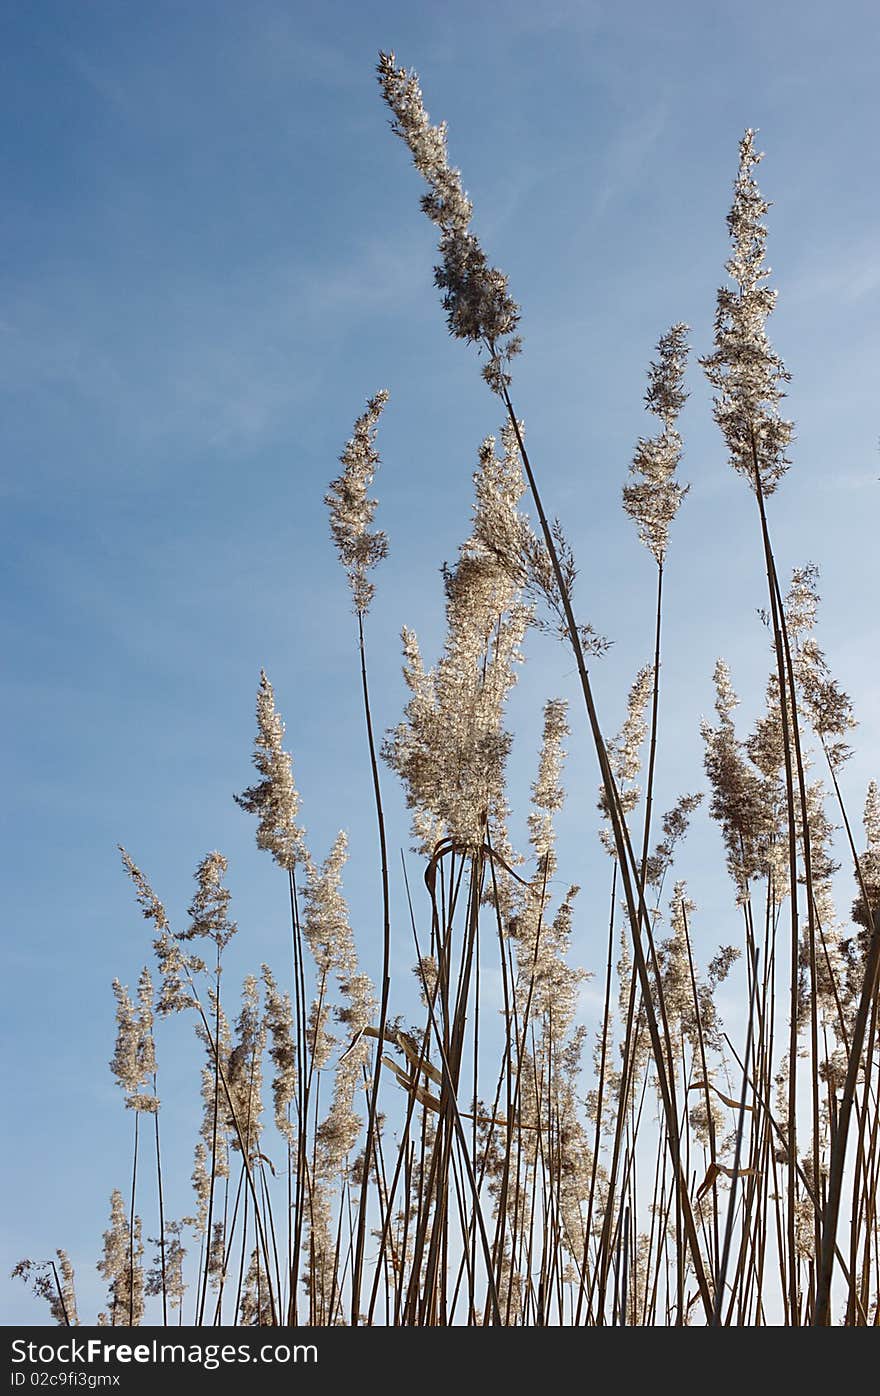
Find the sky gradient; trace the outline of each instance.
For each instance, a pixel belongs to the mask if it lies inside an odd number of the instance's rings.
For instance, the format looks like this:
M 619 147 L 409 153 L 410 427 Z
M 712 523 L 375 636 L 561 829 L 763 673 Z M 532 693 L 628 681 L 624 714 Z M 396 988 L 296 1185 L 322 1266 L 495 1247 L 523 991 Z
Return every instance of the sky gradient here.
M 757 176 L 770 208 L 768 255 L 779 300 L 768 333 L 793 376 L 785 411 L 797 425 L 792 468 L 772 502 L 771 525 L 782 574 L 812 559 L 822 567 L 820 640 L 861 721 L 845 790 L 856 817 L 878 766 L 878 294 L 878 9 L 875 3 L 508 3 L 127 3 L 4 3 L 0 8 L 3 212 L 0 216 L 0 388 L 3 426 L 2 599 L 4 1096 L 7 1120 L 0 1312 L 5 1322 L 45 1322 L 46 1309 L 6 1278 L 15 1261 L 67 1248 L 75 1262 L 84 1321 L 103 1303 L 97 1261 L 113 1186 L 126 1187 L 131 1123 L 107 1068 L 114 1040 L 112 977 L 134 985 L 150 944 L 115 849 L 124 843 L 180 924 L 205 851 L 227 854 L 239 932 L 231 976 L 285 960 L 285 886 L 230 796 L 250 783 L 256 683 L 264 666 L 284 717 L 312 853 L 323 859 L 338 828 L 348 828 L 352 851 L 346 887 L 365 970 L 378 975 L 380 912 L 374 819 L 358 687 L 355 617 L 330 540 L 323 497 L 355 418 L 380 387 L 392 394 L 379 431 L 378 522 L 391 541 L 368 626 L 374 707 L 380 729 L 398 722 L 406 697 L 399 666 L 399 626 L 414 626 L 431 661 L 443 639 L 441 567 L 467 534 L 476 450 L 501 419 L 468 347 L 449 340 L 433 282 L 434 230 L 417 208 L 423 185 L 389 126 L 373 72 L 380 47 L 418 71 L 431 117 L 448 121 L 450 154 L 475 205 L 475 230 L 524 310 L 514 393 L 553 513 L 562 516 L 579 564 L 577 612 L 615 643 L 594 674 L 605 729 L 619 727 L 628 684 L 651 650 L 653 567 L 619 501 L 636 438 L 654 427 L 642 408 L 646 369 L 659 335 L 680 319 L 693 327 L 681 477 L 691 483 L 669 549 L 659 809 L 704 783 L 698 723 L 712 708 L 715 657 L 728 659 L 747 723 L 757 711 L 770 661 L 754 500 L 727 462 L 696 356 L 709 351 L 739 137 L 751 125 L 766 156 Z M 609 869 L 594 836 L 595 760 L 578 730 L 568 745 L 571 807 L 560 836 L 560 876 L 584 886 L 575 935 L 577 961 L 599 970 Z M 511 703 L 513 791 L 528 796 L 545 696 L 577 697 L 570 658 L 537 636 Z M 704 819 L 676 872 L 689 880 L 706 955 L 740 934 L 718 834 Z M 173 1077 L 187 1034 L 174 1024 L 159 1040 L 163 1126 L 186 1162 L 169 1210 L 188 1208 L 191 1069 Z M 385 772 L 392 850 L 410 843 L 402 793 Z M 408 980 L 412 946 L 404 922 L 394 929 L 397 973 Z

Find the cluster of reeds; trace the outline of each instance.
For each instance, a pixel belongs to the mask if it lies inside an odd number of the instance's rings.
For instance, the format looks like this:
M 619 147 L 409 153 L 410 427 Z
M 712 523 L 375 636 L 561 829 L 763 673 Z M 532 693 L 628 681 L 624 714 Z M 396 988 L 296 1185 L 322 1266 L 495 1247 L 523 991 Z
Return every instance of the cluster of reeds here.
M 702 796 L 687 792 L 661 817 L 653 807 L 662 705 L 663 583 L 671 528 L 687 489 L 677 480 L 688 327 L 678 323 L 660 336 L 645 399 L 658 431 L 638 441 L 622 504 L 657 565 L 653 656 L 635 678 L 621 732 L 610 736 L 595 705 L 589 666 L 604 644 L 574 613 L 575 560 L 560 525 L 548 517 L 511 392 L 518 308 L 471 229 L 471 205 L 447 156 L 444 126 L 431 126 L 415 75 L 380 55 L 381 92 L 427 186 L 421 205 L 439 229 L 438 283 L 452 334 L 477 346 L 504 425 L 479 448 L 472 530 L 445 576 L 447 639 L 435 667 L 425 668 L 414 633 L 402 632 L 409 701 L 400 723 L 379 740 L 371 711 L 365 639 L 375 568 L 388 546 L 373 524 L 377 426 L 388 394 L 377 393 L 357 422 L 327 496 L 333 538 L 352 587 L 384 914 L 381 942 L 363 943 L 376 984 L 360 969 L 342 885 L 347 842 L 341 833 L 323 862 L 311 857 L 273 688 L 263 673 L 257 697 L 256 783 L 235 798 L 253 816 L 289 909 L 290 957 L 278 978 L 265 965 L 232 1004 L 223 979 L 223 953 L 235 931 L 219 852 L 200 862 L 188 925 L 174 929 L 145 877 L 123 850 L 143 914 L 153 923 L 159 987 L 145 968 L 134 999 L 116 982 L 118 1035 L 112 1066 L 134 1120 L 132 1178 L 113 1195 L 100 1269 L 110 1288 L 102 1323 L 139 1324 L 149 1308 L 165 1323 L 445 1325 L 877 1324 L 880 1320 L 878 959 L 880 955 L 880 796 L 869 787 L 862 840 L 845 806 L 840 778 L 855 717 L 816 640 L 817 571 L 809 565 L 782 580 L 771 543 L 770 501 L 786 474 L 792 427 L 779 413 L 787 372 L 765 333 L 774 298 L 764 264 L 766 207 L 755 180 L 754 132 L 744 134 L 730 215 L 729 283 L 718 293 L 714 350 L 702 359 L 732 464 L 752 493 L 765 566 L 771 658 L 764 712 L 750 733 L 737 733 L 731 673 L 718 661 L 716 719 L 702 728 L 710 812 L 720 827 L 743 939 L 700 964 L 694 951 L 693 904 L 678 871 L 681 843 Z M 602 921 L 601 1024 L 592 1041 L 582 1020 L 573 884 L 560 893 L 554 824 L 564 802 L 562 769 L 570 723 L 586 719 L 598 763 L 601 836 L 610 857 L 607 890 L 591 890 L 590 919 Z M 549 697 L 528 818 L 529 851 L 512 846 L 505 767 L 511 743 L 504 708 L 533 626 L 554 629 L 574 656 L 584 712 Z M 154 1015 L 190 1015 L 202 1053 L 202 1121 L 195 1149 L 193 1215 L 172 1221 L 164 1213 Z M 401 860 L 419 1005 L 404 1017 L 410 969 L 391 963 L 392 879 L 383 805 L 383 763 L 405 790 L 418 857 Z M 57 1261 L 18 1266 L 60 1323 L 77 1323 L 72 1264 L 62 1250 Z M 727 1038 L 714 993 L 742 953 L 748 1025 L 738 1042 Z M 851 925 L 839 920 L 832 901 L 837 827 L 856 880 Z M 148 1269 L 139 1207 L 147 1167 L 156 1196 L 155 1258 Z M 497 966 L 504 1011 L 486 1013 L 480 978 Z M 264 1071 L 270 1074 L 273 1121 L 265 1121 Z

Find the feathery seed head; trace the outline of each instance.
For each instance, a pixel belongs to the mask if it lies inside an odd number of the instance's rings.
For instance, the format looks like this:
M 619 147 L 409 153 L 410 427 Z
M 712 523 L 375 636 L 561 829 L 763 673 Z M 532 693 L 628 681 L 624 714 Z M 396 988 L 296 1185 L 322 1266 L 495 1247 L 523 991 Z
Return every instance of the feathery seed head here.
M 220 951 L 226 946 L 236 932 L 238 926 L 227 917 L 231 893 L 223 886 L 222 879 L 228 868 L 227 859 L 216 850 L 203 857 L 194 875 L 198 885 L 193 901 L 187 912 L 191 919 L 189 928 L 180 934 L 179 939 L 186 940 L 204 938 L 212 940 Z
M 491 820 L 493 842 L 505 822 L 504 771 L 512 737 L 503 728 L 504 706 L 521 658 L 520 646 L 533 612 L 522 600 L 517 580 L 486 541 L 488 516 L 507 518 L 522 487 L 515 460 L 496 461 L 493 444 L 483 443 L 475 479 L 474 531 L 460 549 L 456 566 L 445 570 L 447 636 L 443 653 L 435 669 L 426 673 L 413 631 L 403 630 L 404 675 L 411 694 L 403 722 L 388 735 L 382 754 L 404 782 L 418 845 L 429 854 L 445 834 L 462 847 L 480 847 L 484 841 L 487 820 Z
M 116 1017 L 117 1033 L 114 1055 L 110 1063 L 111 1070 L 125 1093 L 125 1107 L 154 1114 L 160 1106 L 156 1095 L 144 1093 L 141 1088 L 149 1082 L 157 1070 L 153 1034 L 153 996 L 151 976 L 146 968 L 142 971 L 139 982 L 138 1007 L 136 1011 L 127 989 L 115 978 L 112 987 L 117 1003 Z
M 256 978 L 249 974 L 243 981 L 241 1007 L 235 1026 L 236 1034 L 234 1046 L 226 1055 L 225 1072 L 227 1087 L 232 1106 L 226 1122 L 233 1148 L 241 1152 L 242 1142 L 249 1156 L 258 1150 L 263 1107 L 262 1094 L 262 1061 L 266 1038 L 266 1025 L 260 1012 L 259 986 Z
M 626 718 L 620 732 L 606 743 L 611 769 L 619 788 L 618 792 L 620 807 L 624 815 L 631 813 L 638 803 L 641 791 L 633 784 L 641 769 L 641 749 L 648 731 L 645 712 L 653 691 L 654 666 L 650 663 L 639 670 L 628 694 Z M 604 782 L 599 788 L 598 809 L 610 826 L 610 805 Z M 600 830 L 600 839 L 610 856 L 617 857 L 616 844 L 610 827 Z
M 164 1249 L 157 1238 L 148 1238 L 156 1248 L 154 1262 L 146 1276 L 145 1293 L 152 1297 L 166 1294 L 168 1305 L 172 1311 L 180 1309 L 186 1289 L 183 1271 L 183 1265 L 187 1251 L 180 1240 L 185 1222 L 166 1220 L 165 1225 Z
M 11 1278 L 18 1279 L 30 1284 L 34 1296 L 48 1303 L 51 1316 L 59 1326 L 77 1326 L 79 1322 L 75 1290 L 74 1268 L 66 1251 L 59 1248 L 56 1252 L 58 1265 L 51 1261 L 40 1262 L 25 1258 L 16 1264 L 11 1273 Z
M 142 872 L 138 868 L 122 845 L 118 845 L 124 866 L 135 885 L 137 897 L 145 918 L 154 922 L 158 933 L 161 934 L 170 930 L 168 919 L 163 906 L 153 891 Z
M 553 877 L 556 865 L 553 815 L 562 808 L 566 794 L 561 783 L 562 767 L 565 755 L 561 744 L 570 731 L 566 720 L 568 705 L 564 700 L 550 699 L 545 703 L 543 737 L 537 777 L 532 786 L 532 801 L 534 808 L 527 817 L 532 846 L 547 878 Z
M 450 334 L 488 349 L 490 358 L 483 375 L 494 391 L 501 393 L 510 380 L 504 368 L 521 347 L 514 331 L 519 319 L 519 307 L 509 294 L 507 276 L 490 266 L 476 236 L 469 230 L 473 208 L 462 187 L 460 172 L 448 163 L 445 122 L 432 127 L 425 108 L 417 74 L 397 66 L 394 53 L 379 53 L 378 78 L 384 99 L 393 113 L 392 130 L 408 145 L 414 164 L 429 186 L 421 205 L 424 213 L 439 227 L 441 263 L 435 267 L 435 283 L 442 292 Z
M 285 871 L 292 873 L 298 862 L 308 862 L 303 830 L 295 823 L 299 808 L 299 795 L 293 781 L 291 757 L 282 747 L 285 726 L 275 706 L 274 691 L 265 671 L 261 670 L 256 709 L 258 729 L 252 758 L 254 766 L 264 779 L 233 798 L 242 809 L 258 816 L 257 847 L 270 852 L 275 860 Z
M 682 840 L 687 831 L 691 815 L 703 800 L 702 793 L 681 796 L 674 806 L 664 815 L 662 826 L 664 836 L 647 861 L 646 880 L 648 884 L 659 889 L 665 875 L 672 862 L 676 845 Z
M 134 1237 L 133 1257 L 131 1251 L 131 1234 L 122 1193 L 115 1189 L 111 1196 L 110 1228 L 104 1233 L 104 1253 L 97 1265 L 98 1270 L 109 1283 L 110 1322 L 114 1325 L 138 1325 L 142 1322 L 144 1309 L 144 1275 L 142 1263 L 141 1217 L 135 1216 L 133 1229 Z
M 782 385 L 791 378 L 766 336 L 765 323 L 775 304 L 776 294 L 766 283 L 771 270 L 764 266 L 766 227 L 762 221 L 770 205 L 761 196 L 752 171 L 763 157 L 754 148 L 754 130 L 748 129 L 740 143 L 740 160 L 728 225 L 734 250 L 725 266 L 736 287 L 723 287 L 718 291 L 715 324 L 715 351 L 699 360 L 715 390 L 714 415 L 729 447 L 731 465 L 765 495 L 772 493 L 789 466 L 786 451 L 793 437 L 793 425 L 779 416 L 779 404 L 784 396 Z
M 853 920 L 870 933 L 872 926 L 877 934 L 880 917 L 880 793 L 877 782 L 872 780 L 868 786 L 864 811 L 864 825 L 867 845 L 866 849 L 859 857 L 861 877 L 858 896 L 853 906 Z
M 333 970 L 344 974 L 354 968 L 356 960 L 347 904 L 341 890 L 342 872 L 348 856 L 347 834 L 340 830 L 325 861 L 320 870 L 310 863 L 304 897 L 305 907 L 303 932 L 320 972 L 325 975 Z
M 356 611 L 362 615 L 367 612 L 374 593 L 374 587 L 367 577 L 367 572 L 388 555 L 388 541 L 383 531 L 369 531 L 377 503 L 367 495 L 380 460 L 374 444 L 378 421 L 389 394 L 383 389 L 368 402 L 366 410 L 356 421 L 353 433 L 340 458 L 344 471 L 330 485 L 325 501 L 330 513 L 331 531 L 341 561 L 347 572 Z
M 653 691 L 654 677 L 654 664 L 647 664 L 639 670 L 629 692 L 626 718 L 620 733 L 608 747 L 616 780 L 631 781 L 635 779 L 641 768 L 640 752 L 647 733 L 645 713 Z
M 705 720 L 701 725 L 704 747 L 704 764 L 713 792 L 709 813 L 720 824 L 727 853 L 728 868 L 736 886 L 739 901 L 747 901 L 751 879 L 772 874 L 775 898 L 780 901 L 787 893 L 787 845 L 782 826 L 784 799 L 775 775 L 763 776 L 748 760 L 746 744 L 737 739 L 731 714 L 739 702 L 731 683 L 728 666 L 720 659 L 715 666 L 716 705 L 720 725 L 715 729 Z M 775 759 L 773 743 L 759 742 L 761 754 L 767 749 L 767 761 Z
M 269 1055 L 275 1067 L 275 1074 L 272 1084 L 275 1120 L 278 1130 L 291 1144 L 295 1143 L 295 1128 L 290 1115 L 290 1108 L 296 1098 L 297 1082 L 297 1062 L 291 1001 L 288 993 L 281 994 L 269 968 L 264 963 L 262 970 L 266 993 L 265 1018 L 270 1037 Z
M 851 700 L 833 677 L 825 655 L 812 632 L 816 623 L 819 602 L 818 585 L 819 569 L 814 563 L 793 571 L 791 587 L 785 601 L 785 617 L 794 641 L 795 655 L 795 672 L 807 714 L 832 767 L 839 768 L 852 754 L 846 738 L 857 725 Z
M 647 409 L 663 421 L 663 431 L 651 439 L 639 438 L 630 473 L 635 479 L 623 489 L 623 509 L 637 524 L 640 538 L 661 566 L 665 558 L 670 526 L 689 487 L 680 485 L 673 476 L 681 458 L 682 442 L 676 427 L 677 418 L 687 396 L 683 389 L 683 379 L 688 347 L 686 337 L 688 326 L 679 322 L 657 341 L 659 361 L 650 365 L 648 390 L 645 395 Z

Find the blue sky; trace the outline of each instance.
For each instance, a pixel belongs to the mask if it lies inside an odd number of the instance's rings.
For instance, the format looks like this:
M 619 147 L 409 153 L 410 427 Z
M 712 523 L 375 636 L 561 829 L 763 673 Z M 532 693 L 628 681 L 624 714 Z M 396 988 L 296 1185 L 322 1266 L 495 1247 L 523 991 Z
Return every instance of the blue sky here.
M 419 71 L 431 116 L 448 120 L 450 153 L 476 206 L 475 228 L 524 309 L 515 396 L 552 511 L 563 516 L 580 565 L 578 612 L 616 642 L 595 677 L 605 728 L 618 727 L 627 685 L 650 649 L 652 565 L 618 503 L 636 436 L 652 428 L 642 409 L 645 371 L 658 335 L 682 318 L 694 328 L 682 474 L 693 486 L 674 531 L 669 562 L 661 807 L 703 783 L 697 723 L 711 709 L 713 661 L 723 653 L 753 715 L 771 658 L 756 611 L 765 602 L 752 496 L 727 465 L 695 356 L 710 349 L 714 298 L 727 252 L 725 220 L 743 127 L 758 127 L 778 307 L 769 331 L 793 376 L 787 408 L 797 427 L 793 466 L 772 504 L 772 529 L 783 570 L 814 559 L 823 567 L 821 640 L 863 723 L 845 785 L 855 815 L 878 768 L 878 325 L 878 8 L 872 3 L 458 3 L 7 3 L 0 10 L 3 211 L 0 215 L 0 386 L 4 439 L 2 521 L 3 923 L 6 1153 L 1 1267 L 66 1246 L 77 1265 L 84 1318 L 102 1301 L 95 1269 L 112 1186 L 126 1186 L 131 1128 L 106 1067 L 113 1046 L 112 976 L 134 984 L 149 942 L 114 850 L 124 842 L 179 921 L 190 898 L 192 869 L 209 848 L 227 853 L 239 925 L 236 970 L 285 960 L 284 888 L 230 795 L 250 782 L 254 694 L 262 665 L 275 683 L 315 857 L 344 825 L 353 846 L 347 888 L 365 968 L 379 972 L 375 834 L 357 685 L 354 619 L 329 537 L 322 497 L 363 401 L 383 386 L 392 394 L 381 425 L 380 523 L 391 539 L 368 628 L 375 707 L 381 728 L 397 722 L 405 697 L 398 663 L 400 624 L 413 624 L 431 658 L 442 640 L 441 567 L 467 533 L 476 448 L 500 417 L 467 347 L 449 340 L 432 282 L 434 231 L 417 209 L 421 184 L 388 124 L 372 71 L 380 47 Z M 583 883 L 577 959 L 599 969 L 608 866 L 593 849 L 595 764 L 579 732 L 570 741 L 571 815 L 562 834 L 561 876 Z M 575 696 L 571 661 L 537 637 L 513 700 L 512 788 L 525 794 L 532 779 L 544 696 Z M 707 951 L 739 934 L 717 835 L 706 824 L 681 862 L 700 907 Z M 186 1208 L 191 1139 L 185 1092 L 167 1070 L 167 1130 L 182 1146 L 177 1213 Z M 5 1321 L 43 1321 L 45 1309 L 2 1279 Z M 410 843 L 402 795 L 385 775 L 394 849 Z M 405 923 L 395 935 L 398 975 L 408 980 L 411 948 Z

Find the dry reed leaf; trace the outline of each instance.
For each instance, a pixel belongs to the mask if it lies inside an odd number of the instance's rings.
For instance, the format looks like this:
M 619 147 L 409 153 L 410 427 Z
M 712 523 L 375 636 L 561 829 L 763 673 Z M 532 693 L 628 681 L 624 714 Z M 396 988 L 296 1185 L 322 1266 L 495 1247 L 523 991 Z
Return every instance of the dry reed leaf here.
M 729 1178 L 751 1176 L 760 1177 L 759 1170 L 749 1167 L 735 1169 L 731 1167 L 711 1162 L 708 1167 L 704 1180 L 696 1194 L 696 1201 L 700 1201 L 704 1195 L 708 1192 L 719 1175 L 723 1175 Z
M 436 844 L 424 875 L 426 885 L 433 899 L 435 893 L 437 869 L 440 861 L 448 852 L 466 854 L 478 851 L 490 860 L 498 864 L 512 877 L 523 886 L 528 886 L 528 881 L 516 873 L 499 853 L 486 844 L 469 848 L 448 835 Z
M 412 1080 L 399 1066 L 394 1060 L 387 1056 L 383 1055 L 382 1061 L 394 1074 L 398 1082 L 407 1090 L 411 1089 L 414 1084 Z
M 274 1166 L 269 1158 L 262 1153 L 257 1152 L 256 1157 L 266 1164 L 267 1164 L 271 1171 L 273 1177 L 278 1177 Z
M 438 1113 L 442 1110 L 440 1100 L 425 1088 L 417 1084 L 416 1080 L 405 1073 L 393 1059 L 383 1055 L 382 1062 L 390 1069 L 401 1086 L 414 1094 L 416 1100 Z M 420 1060 L 415 1050 L 409 1047 L 401 1040 L 400 1044 L 414 1068 L 418 1067 L 423 1070 L 428 1069 L 428 1074 L 442 1086 L 442 1076 L 430 1064 Z M 502 1117 L 475 1116 L 467 1112 L 461 1112 L 461 1118 L 476 1119 L 478 1123 L 486 1125 L 491 1124 L 505 1128 L 509 1127 L 507 1119 Z M 371 1083 L 364 1083 L 364 1089 L 368 1088 Z M 523 1128 L 536 1128 L 526 1124 Z
M 437 1084 L 442 1086 L 442 1073 L 435 1068 L 427 1059 L 423 1058 L 404 1033 L 397 1033 L 397 1043 L 407 1058 L 410 1064 L 416 1072 L 421 1071 Z
M 711 1082 L 701 1079 L 692 1083 L 688 1088 L 689 1091 L 699 1089 L 705 1090 L 708 1083 L 708 1088 L 714 1092 L 721 1100 L 725 1104 L 730 1108 L 738 1110 L 743 1109 L 752 1113 L 754 1107 L 735 1100 L 729 1097 L 722 1092 Z
M 416 1100 L 439 1113 L 441 1109 L 440 1100 L 418 1084 L 416 1080 L 409 1076 L 389 1057 L 383 1056 L 382 1061 L 393 1073 L 399 1084 L 405 1089 L 413 1094 Z
M 413 1088 L 413 1092 L 417 1101 L 438 1113 L 441 1111 L 441 1103 L 439 1099 L 421 1086 L 415 1085 Z
M 696 1194 L 696 1201 L 700 1201 L 705 1194 L 709 1191 L 719 1174 L 720 1170 L 718 1165 L 714 1161 L 709 1164 L 704 1180 Z
M 477 1123 L 485 1125 L 496 1125 L 504 1128 L 508 1128 L 508 1122 L 506 1118 L 502 1117 L 492 1117 L 481 1115 L 474 1116 L 471 1112 L 460 1112 L 462 1118 L 467 1119 L 476 1120 Z M 523 1128 L 535 1128 L 534 1126 L 524 1125 Z
M 363 1035 L 378 1040 L 380 1036 L 378 1029 L 368 1026 L 363 1029 Z M 382 1036 L 382 1040 L 390 1045 L 396 1045 L 397 1041 L 395 1036 L 384 1033 Z
M 339 1057 L 339 1062 L 342 1062 L 351 1052 L 360 1040 L 369 1030 L 367 1029 L 362 1029 L 356 1033 L 346 1049 Z

